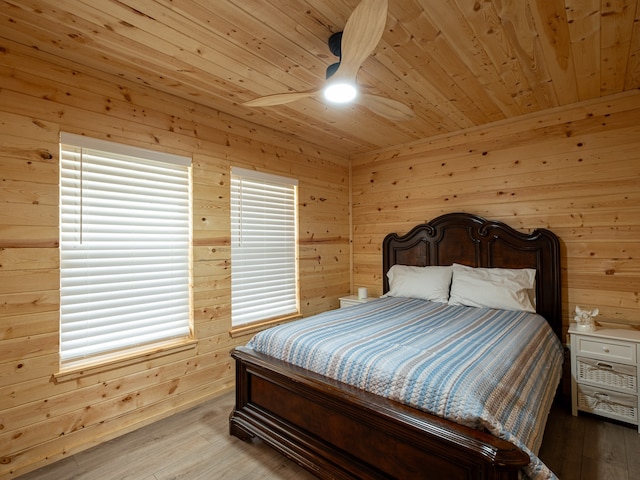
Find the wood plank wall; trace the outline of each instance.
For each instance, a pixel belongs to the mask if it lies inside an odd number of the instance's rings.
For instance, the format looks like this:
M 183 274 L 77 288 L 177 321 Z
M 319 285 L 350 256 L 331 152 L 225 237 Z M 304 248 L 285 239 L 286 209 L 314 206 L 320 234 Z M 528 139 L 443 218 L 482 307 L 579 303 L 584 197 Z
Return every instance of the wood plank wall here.
M 349 161 L 320 148 L 224 115 L 218 112 L 112 78 L 79 73 L 71 63 L 68 68 L 55 67 L 40 53 L 3 40 L 0 50 L 0 180 L 0 387 L 0 478 L 10 478 L 99 443 L 233 388 L 233 366 L 228 353 L 235 344 L 247 343 L 248 337 L 230 338 L 230 275 L 229 168 L 233 165 L 299 178 L 301 310 L 304 316 L 337 307 L 339 296 L 349 292 Z M 198 341 L 197 348 L 56 384 L 51 377 L 58 371 L 59 273 L 58 248 L 58 131 L 64 131 L 193 157 L 194 330 Z
M 566 328 L 576 304 L 587 308 L 600 307 L 600 318 L 640 326 L 640 92 L 634 91 L 488 126 L 358 156 L 352 159 L 352 191 L 354 287 L 365 286 L 374 294 L 381 294 L 381 242 L 388 232 L 406 233 L 413 226 L 445 213 L 456 211 L 468 212 L 505 222 L 525 232 L 541 227 L 550 229 L 560 236 L 562 253 L 563 319 Z
M 337 297 L 349 291 L 352 260 L 354 286 L 367 286 L 374 295 L 381 291 L 380 245 L 387 232 L 407 232 L 412 226 L 446 212 L 467 211 L 506 222 L 525 231 L 544 226 L 558 233 L 562 241 L 564 317 L 567 324 L 575 304 L 601 307 L 601 318 L 640 324 L 640 242 L 640 93 L 633 92 L 448 136 L 443 136 L 351 158 L 353 255 L 349 257 L 349 161 L 322 149 L 190 103 L 117 80 L 53 66 L 42 53 L 3 41 L 0 71 L 0 177 L 2 181 L 0 226 L 0 477 L 9 478 L 126 432 L 233 388 L 232 366 L 228 356 L 230 348 L 248 338 L 229 338 L 229 268 L 228 171 L 232 164 L 300 178 L 300 244 L 302 311 L 306 315 L 337 307 Z M 192 350 L 56 384 L 51 379 L 58 369 L 58 134 L 60 130 L 191 156 L 194 163 L 194 317 L 198 347 Z

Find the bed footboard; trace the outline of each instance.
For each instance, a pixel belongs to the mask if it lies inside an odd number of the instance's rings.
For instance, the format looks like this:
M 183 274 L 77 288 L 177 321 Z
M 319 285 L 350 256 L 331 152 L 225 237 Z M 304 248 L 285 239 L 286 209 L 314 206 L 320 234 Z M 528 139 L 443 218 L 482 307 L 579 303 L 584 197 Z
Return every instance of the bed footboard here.
M 245 347 L 238 347 L 231 353 L 236 362 L 236 405 L 230 417 L 230 433 L 244 440 L 257 437 L 320 478 L 329 479 L 475 479 L 516 480 L 520 469 L 529 463 L 529 457 L 512 444 L 486 433 L 471 429 L 309 372 L 263 355 Z

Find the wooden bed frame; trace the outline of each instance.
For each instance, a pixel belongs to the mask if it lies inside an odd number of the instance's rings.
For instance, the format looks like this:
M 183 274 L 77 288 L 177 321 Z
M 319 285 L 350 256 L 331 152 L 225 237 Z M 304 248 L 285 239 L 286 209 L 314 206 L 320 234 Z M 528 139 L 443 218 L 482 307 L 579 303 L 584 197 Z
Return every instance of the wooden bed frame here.
M 512 444 L 484 432 L 472 429 L 366 392 L 258 353 L 246 347 L 238 347 L 231 352 L 236 364 L 236 405 L 230 417 L 230 433 L 244 440 L 257 437 L 319 477 L 325 479 L 487 479 L 516 480 L 520 469 L 528 464 L 529 457 Z M 556 236 L 548 230 L 539 229 L 529 234 L 520 233 L 505 224 L 462 213 L 451 213 L 417 226 L 405 235 L 390 234 L 383 241 L 383 290 L 388 291 L 387 271 L 393 264 L 416 265 L 449 265 L 455 262 L 477 267 L 536 268 L 536 308 L 549 322 L 557 334 L 561 336 L 561 309 L 559 243 Z

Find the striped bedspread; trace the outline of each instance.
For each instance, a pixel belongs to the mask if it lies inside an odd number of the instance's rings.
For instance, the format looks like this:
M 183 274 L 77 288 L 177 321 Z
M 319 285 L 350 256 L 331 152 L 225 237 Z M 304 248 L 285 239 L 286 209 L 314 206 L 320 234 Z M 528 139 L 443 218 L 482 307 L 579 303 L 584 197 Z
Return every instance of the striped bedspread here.
M 383 298 L 360 305 L 327 312 L 302 320 L 275 327 L 257 334 L 248 345 L 255 350 L 348 384 L 477 429 L 482 429 L 515 444 L 530 455 L 532 462 L 523 474 L 530 479 L 557 478 L 537 457 L 549 409 L 560 379 L 563 356 L 560 342 L 542 317 L 529 313 L 454 306 L 420 300 L 390 297 Z

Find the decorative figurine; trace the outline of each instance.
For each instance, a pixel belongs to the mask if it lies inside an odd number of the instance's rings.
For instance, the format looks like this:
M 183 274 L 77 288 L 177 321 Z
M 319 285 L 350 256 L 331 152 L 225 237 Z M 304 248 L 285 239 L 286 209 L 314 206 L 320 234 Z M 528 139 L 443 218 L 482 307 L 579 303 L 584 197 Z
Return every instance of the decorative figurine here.
M 598 307 L 590 311 L 586 310 L 582 310 L 579 306 L 576 306 L 575 311 L 576 314 L 574 318 L 577 324 L 577 329 L 581 331 L 592 332 L 596 330 L 594 318 L 600 313 Z

